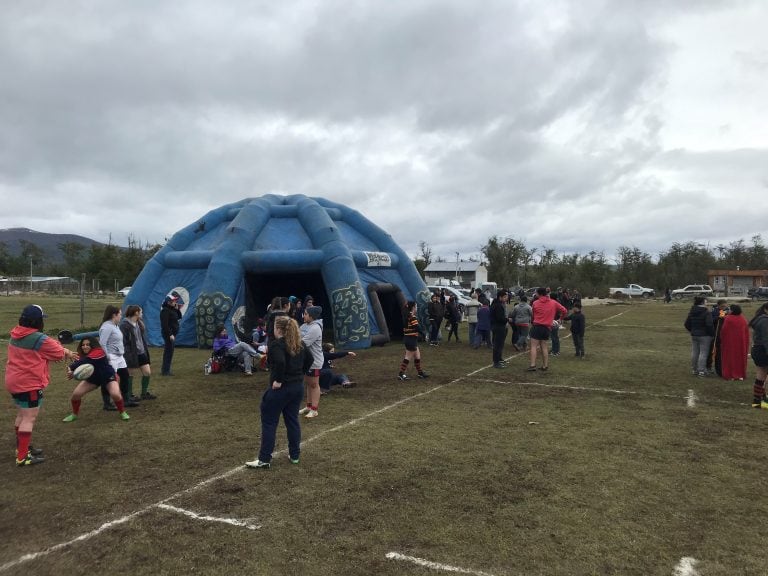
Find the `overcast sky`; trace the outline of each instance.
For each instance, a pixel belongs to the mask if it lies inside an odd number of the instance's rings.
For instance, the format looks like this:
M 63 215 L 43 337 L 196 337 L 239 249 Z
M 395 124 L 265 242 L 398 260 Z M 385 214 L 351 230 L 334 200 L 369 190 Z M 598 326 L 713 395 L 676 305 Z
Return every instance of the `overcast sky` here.
M 521 239 L 528 247 L 546 247 L 569 253 L 599 250 L 611 257 L 619 246 L 636 246 L 652 254 L 689 240 L 715 246 L 766 232 L 768 151 L 768 2 L 731 0 L 531 0 L 241 1 L 152 1 L 49 2 L 0 0 L 0 228 L 24 227 L 51 233 L 75 233 L 125 246 L 130 235 L 142 243 L 161 242 L 221 204 L 270 193 L 318 196 L 348 205 L 390 233 L 406 252 L 416 256 L 421 239 L 446 259 L 476 255 L 491 235 Z

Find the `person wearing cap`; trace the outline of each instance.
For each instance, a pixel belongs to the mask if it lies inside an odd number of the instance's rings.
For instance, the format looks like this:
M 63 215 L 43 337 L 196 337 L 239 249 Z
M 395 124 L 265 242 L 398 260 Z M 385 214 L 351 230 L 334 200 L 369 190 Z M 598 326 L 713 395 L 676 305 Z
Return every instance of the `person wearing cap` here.
M 318 306 L 310 306 L 305 309 L 304 316 L 304 322 L 300 329 L 303 344 L 309 351 L 313 358 L 312 365 L 305 375 L 304 381 L 306 386 L 306 406 L 298 412 L 306 418 L 313 418 L 318 416 L 318 409 L 321 392 L 319 384 L 320 371 L 323 365 L 322 338 L 323 325 L 322 318 L 322 308 Z
M 11 330 L 5 377 L 5 385 L 17 407 L 15 425 L 17 444 L 15 461 L 17 466 L 26 466 L 44 462 L 42 451 L 31 446 L 31 437 L 43 398 L 43 390 L 50 384 L 50 372 L 49 363 L 65 360 L 77 360 L 77 354 L 61 345 L 55 338 L 51 338 L 42 332 L 46 315 L 39 305 L 29 305 L 23 309 L 16 327 Z
M 179 323 L 182 316 L 180 308 L 184 304 L 178 293 L 174 291 L 166 296 L 162 305 L 160 314 L 161 332 L 164 342 L 164 348 L 161 372 L 161 376 L 172 376 L 171 367 L 175 346 L 175 340 L 179 330 Z

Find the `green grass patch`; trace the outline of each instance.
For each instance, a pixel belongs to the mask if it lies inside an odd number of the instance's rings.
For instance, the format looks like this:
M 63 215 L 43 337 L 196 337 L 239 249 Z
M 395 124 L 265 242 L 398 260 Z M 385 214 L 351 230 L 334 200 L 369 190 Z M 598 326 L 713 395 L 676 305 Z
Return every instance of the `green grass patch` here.
M 424 366 L 432 378 L 402 382 L 395 379 L 403 348 L 397 343 L 364 351 L 338 363 L 359 385 L 321 397 L 320 417 L 304 424 L 301 465 L 289 465 L 283 426 L 271 471 L 237 469 L 245 460 L 254 458 L 260 441 L 259 398 L 268 381 L 265 372 L 250 378 L 231 373 L 203 376 L 205 350 L 178 349 L 172 378 L 153 377 L 152 388 L 159 398 L 132 410 L 129 423 L 102 409 L 98 392 L 86 397 L 78 422 L 62 424 L 72 386 L 57 364 L 32 441 L 46 450 L 45 464 L 19 469 L 13 465 L 13 406 L 7 394 L 1 405 L 0 445 L 7 446 L 6 464 L 0 463 L 0 566 L 82 536 L 109 522 L 136 515 L 92 537 L 10 567 L 0 574 L 314 574 L 433 575 L 437 570 L 385 557 L 389 551 L 492 575 L 628 575 L 671 574 L 682 557 L 695 557 L 701 575 L 768 574 L 768 554 L 762 544 L 767 504 L 761 493 L 767 451 L 761 439 L 768 414 L 749 408 L 751 383 L 690 376 L 688 336 L 682 326 L 689 305 L 646 302 L 615 306 L 587 306 L 586 360 L 575 359 L 570 338 L 562 338 L 562 356 L 551 359 L 549 373 L 526 373 L 527 359 L 507 348 L 508 369 L 491 370 L 490 350 L 472 350 L 464 343 L 422 348 Z M 46 325 L 73 329 L 66 302 L 41 301 L 50 317 Z M 161 502 L 201 515 L 245 521 L 258 529 L 200 520 L 155 506 Z M 9 330 L 24 303 L 0 299 L 0 316 Z M 692 408 L 686 402 L 692 390 L 696 399 Z

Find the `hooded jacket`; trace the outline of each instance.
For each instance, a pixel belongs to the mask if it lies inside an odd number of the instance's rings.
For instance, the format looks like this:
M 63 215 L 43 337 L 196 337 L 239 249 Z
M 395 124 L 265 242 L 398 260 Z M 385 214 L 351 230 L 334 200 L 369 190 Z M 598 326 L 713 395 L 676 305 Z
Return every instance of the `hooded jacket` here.
M 705 306 L 694 305 L 690 310 L 687 318 L 684 323 L 685 328 L 690 332 L 691 336 L 697 337 L 714 335 L 714 324 L 712 316 L 708 308 Z
M 49 362 L 63 360 L 65 356 L 65 349 L 59 342 L 34 328 L 16 326 L 10 333 L 10 340 L 8 348 L 8 357 L 5 376 L 6 389 L 12 394 L 27 392 L 44 389 L 50 384 Z
M 322 319 L 317 319 L 301 325 L 300 330 L 302 341 L 304 345 L 312 355 L 313 361 L 310 369 L 321 369 L 323 364 L 322 339 L 323 323 Z

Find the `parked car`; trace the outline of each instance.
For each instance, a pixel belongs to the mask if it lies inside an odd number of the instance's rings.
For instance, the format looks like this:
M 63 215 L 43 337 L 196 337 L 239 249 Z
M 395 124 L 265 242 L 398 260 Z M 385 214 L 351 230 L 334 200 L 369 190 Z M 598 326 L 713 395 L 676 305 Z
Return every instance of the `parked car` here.
M 636 284 L 629 284 L 624 287 L 613 287 L 609 288 L 609 296 L 634 296 L 648 298 L 655 296 L 655 291 L 651 288 L 646 288 Z
M 460 313 L 464 316 L 465 307 L 470 299 L 462 293 L 459 289 L 449 286 L 430 285 L 426 287 L 432 292 L 439 294 L 442 288 L 447 296 L 451 295 L 455 297 Z
M 117 293 L 125 297 L 125 295 L 126 297 L 132 288 L 132 286 L 128 286 L 128 287 L 121 288 L 121 289 L 117 291 Z
M 683 288 L 672 290 L 671 296 L 676 299 L 682 299 L 687 297 L 691 297 L 699 295 L 710 297 L 715 294 L 710 285 L 688 285 Z
M 749 297 L 753 300 L 768 300 L 768 287 L 759 287 L 753 288 L 748 291 Z

